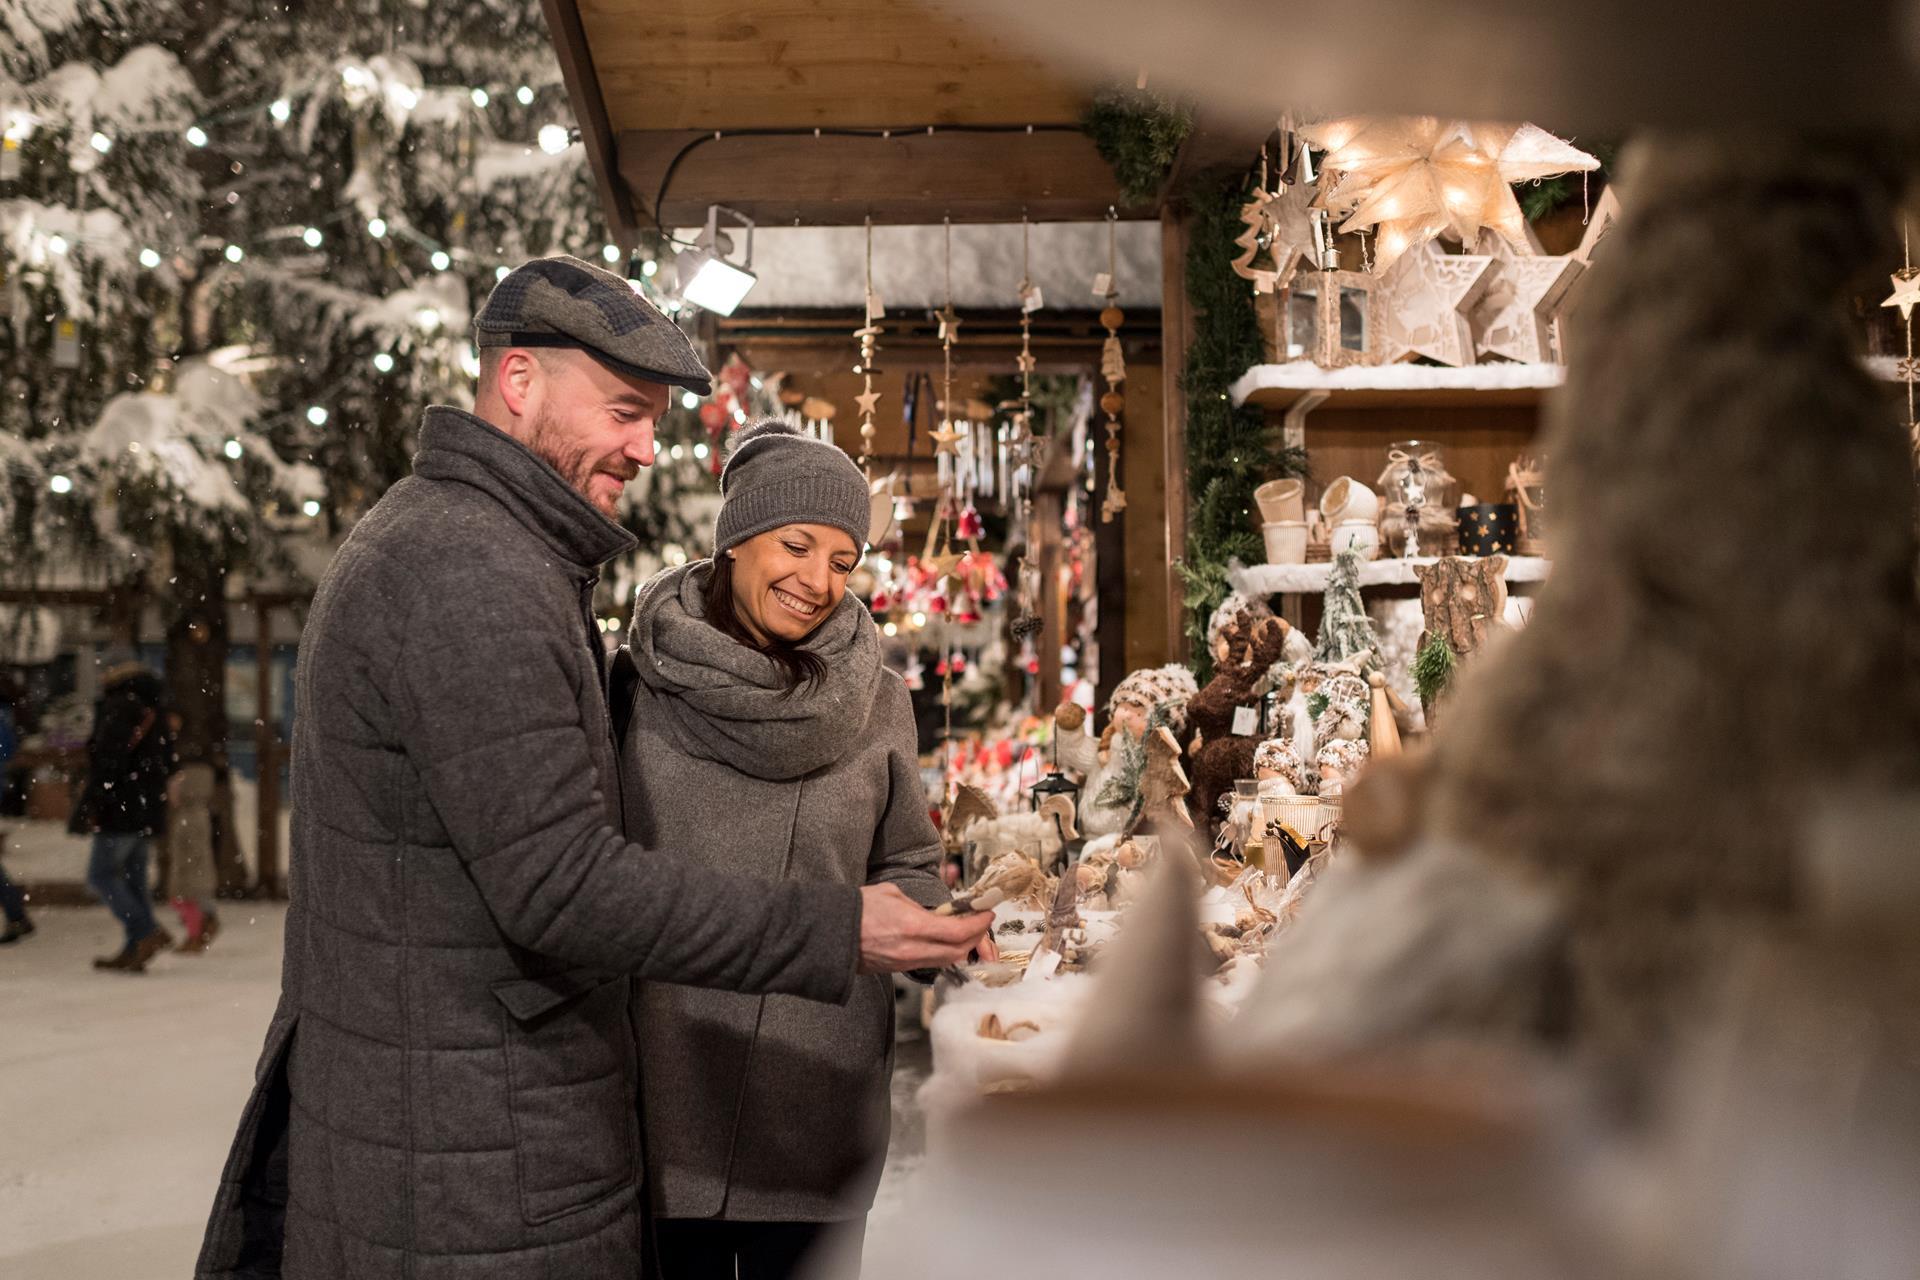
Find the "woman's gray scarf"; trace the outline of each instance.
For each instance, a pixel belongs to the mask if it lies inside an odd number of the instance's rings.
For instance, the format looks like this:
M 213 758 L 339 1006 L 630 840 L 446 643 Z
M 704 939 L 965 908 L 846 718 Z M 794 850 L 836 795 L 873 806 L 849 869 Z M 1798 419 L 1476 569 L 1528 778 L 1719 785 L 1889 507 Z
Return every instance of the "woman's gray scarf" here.
M 662 572 L 638 589 L 628 642 L 640 678 L 656 694 L 655 705 L 683 749 L 696 757 L 719 761 L 754 777 L 780 782 L 799 778 L 837 761 L 862 738 L 874 701 L 882 664 L 877 629 L 862 602 L 848 594 L 801 646 L 825 662 L 823 679 L 788 694 L 780 669 L 764 653 L 721 632 L 706 621 L 704 599 L 712 561 L 700 560 Z

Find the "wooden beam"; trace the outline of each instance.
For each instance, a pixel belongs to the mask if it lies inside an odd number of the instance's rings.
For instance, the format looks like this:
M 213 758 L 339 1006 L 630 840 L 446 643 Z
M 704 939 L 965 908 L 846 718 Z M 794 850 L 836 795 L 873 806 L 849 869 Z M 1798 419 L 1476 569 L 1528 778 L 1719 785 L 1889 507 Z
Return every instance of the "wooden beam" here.
M 1182 373 L 1193 333 L 1191 313 L 1186 290 L 1186 258 L 1189 235 L 1188 222 L 1172 210 L 1162 212 L 1162 352 L 1166 374 L 1162 381 L 1163 408 L 1162 461 L 1165 478 L 1166 624 L 1168 661 L 1185 662 L 1189 658 L 1183 604 L 1185 589 L 1174 563 L 1185 554 L 1188 497 L 1187 486 L 1186 407 Z
M 618 138 L 619 172 L 634 207 L 646 216 L 669 228 L 703 223 L 709 204 L 727 205 L 766 225 L 797 220 L 812 225 L 852 225 L 869 217 L 880 223 L 922 225 L 949 217 L 958 222 L 1016 222 L 1024 214 L 1036 222 L 1102 219 L 1110 206 L 1132 216 L 1151 211 L 1124 203 L 1110 167 L 1078 129 L 1007 132 L 942 131 L 891 136 L 736 133 L 717 136 L 707 131 L 625 131 Z
M 561 68 L 564 82 L 601 199 L 603 213 L 615 243 L 630 251 L 635 247 L 638 222 L 632 202 L 623 183 L 619 182 L 614 133 L 576 0 L 540 0 Z
M 743 126 L 988 123 L 1015 124 L 1077 121 L 1093 88 L 1009 24 L 989 19 L 967 0 L 753 0 L 721 4 L 708 0 L 577 0 L 599 71 L 608 109 L 619 128 L 729 129 Z

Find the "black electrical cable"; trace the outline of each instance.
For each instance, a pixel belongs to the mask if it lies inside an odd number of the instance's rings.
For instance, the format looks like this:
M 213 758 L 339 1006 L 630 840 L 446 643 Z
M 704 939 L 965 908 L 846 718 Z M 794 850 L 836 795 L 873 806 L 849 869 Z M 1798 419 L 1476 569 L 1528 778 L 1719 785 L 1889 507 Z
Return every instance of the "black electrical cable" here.
M 672 178 L 685 157 L 702 145 L 729 137 L 852 137 L 886 139 L 897 135 L 932 134 L 938 132 L 992 134 L 1083 133 L 1082 126 L 1075 124 L 1006 125 L 973 124 L 943 124 L 885 128 L 815 127 L 766 127 L 711 131 L 690 140 L 679 149 L 664 170 L 650 214 L 663 239 L 670 244 L 678 244 L 664 226 L 660 212 Z

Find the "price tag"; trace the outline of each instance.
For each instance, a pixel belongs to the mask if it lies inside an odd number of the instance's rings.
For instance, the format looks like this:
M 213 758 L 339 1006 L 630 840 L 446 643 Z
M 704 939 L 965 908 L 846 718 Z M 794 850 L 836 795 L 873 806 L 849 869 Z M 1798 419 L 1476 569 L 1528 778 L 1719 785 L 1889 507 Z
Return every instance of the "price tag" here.
M 876 320 L 884 317 L 884 309 L 881 297 L 877 292 L 869 290 L 866 295 L 866 319 L 869 324 Z
M 1095 296 L 1104 298 L 1112 292 L 1112 282 L 1110 274 L 1102 272 L 1095 276 L 1091 292 Z
M 1029 314 L 1041 310 L 1044 304 L 1041 291 L 1038 286 L 1029 282 L 1020 292 L 1021 311 Z
M 1236 736 L 1249 736 L 1254 734 L 1258 727 L 1258 714 L 1256 706 L 1243 706 L 1236 707 L 1231 726 L 1231 735 Z

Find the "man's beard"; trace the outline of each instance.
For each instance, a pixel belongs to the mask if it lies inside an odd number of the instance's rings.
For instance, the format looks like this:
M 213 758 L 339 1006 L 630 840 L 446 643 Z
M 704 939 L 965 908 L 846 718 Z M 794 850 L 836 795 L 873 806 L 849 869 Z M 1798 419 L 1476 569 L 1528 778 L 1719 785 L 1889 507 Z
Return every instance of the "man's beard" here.
M 559 474 L 566 484 L 595 506 L 590 487 L 591 479 L 598 469 L 585 447 L 568 442 L 565 431 L 552 416 L 543 410 L 532 426 L 528 447 Z

